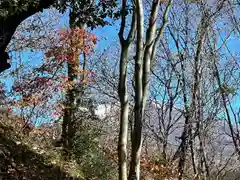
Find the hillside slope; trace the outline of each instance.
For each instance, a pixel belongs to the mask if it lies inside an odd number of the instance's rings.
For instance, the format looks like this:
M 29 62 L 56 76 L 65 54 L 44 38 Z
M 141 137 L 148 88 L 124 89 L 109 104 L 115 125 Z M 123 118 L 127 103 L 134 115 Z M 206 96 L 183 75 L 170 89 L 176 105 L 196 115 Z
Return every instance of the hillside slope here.
M 7 126 L 0 121 L 0 180 L 25 180 L 23 179 L 30 180 L 73 180 L 82 179 L 79 177 L 73 177 L 72 173 L 67 172 L 68 168 L 60 163 L 60 161 L 53 159 L 57 159 L 56 156 L 59 152 L 56 149 L 54 154 L 52 150 L 41 149 L 37 145 L 32 142 L 30 138 L 21 134 L 15 132 L 19 132 L 10 126 Z M 72 166 L 71 169 L 75 169 Z M 52 151 L 51 153 L 48 151 Z

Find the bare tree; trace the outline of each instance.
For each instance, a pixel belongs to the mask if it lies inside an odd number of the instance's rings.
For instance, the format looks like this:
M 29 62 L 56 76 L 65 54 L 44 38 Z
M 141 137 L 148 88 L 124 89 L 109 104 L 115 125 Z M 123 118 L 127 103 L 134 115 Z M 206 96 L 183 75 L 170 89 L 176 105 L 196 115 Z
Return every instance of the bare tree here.
M 118 149 L 119 171 L 119 179 L 122 180 L 127 180 L 127 151 L 128 131 L 128 127 L 129 121 L 128 123 L 129 107 L 128 97 L 127 82 L 127 68 L 130 46 L 133 41 L 135 36 L 136 24 L 136 17 L 135 8 L 133 5 L 132 21 L 130 30 L 126 39 L 124 37 L 124 32 L 126 25 L 127 12 L 128 12 L 127 6 L 127 2 L 128 1 L 124 0 L 122 2 L 122 15 L 119 36 L 121 47 L 120 63 L 119 68 L 119 79 L 118 92 L 121 106 L 120 121 L 120 127 L 118 145 Z
M 129 179 L 140 179 L 140 164 L 142 140 L 142 123 L 143 123 L 145 107 L 148 96 L 149 81 L 150 71 L 150 67 L 151 61 L 154 61 L 156 52 L 156 49 L 158 45 L 159 40 L 168 22 L 168 15 L 172 4 L 172 0 L 168 1 L 167 6 L 163 14 L 162 23 L 161 27 L 157 30 L 157 23 L 156 23 L 158 16 L 159 11 L 160 1 L 152 1 L 151 14 L 150 14 L 148 27 L 146 32 L 146 36 L 144 36 L 144 14 L 143 1 L 137 0 L 136 2 L 137 30 L 136 45 L 135 66 L 135 70 L 134 74 L 135 78 L 135 96 L 134 119 L 134 126 L 132 138 L 132 149 L 130 166 Z M 144 37 L 147 39 L 144 42 Z

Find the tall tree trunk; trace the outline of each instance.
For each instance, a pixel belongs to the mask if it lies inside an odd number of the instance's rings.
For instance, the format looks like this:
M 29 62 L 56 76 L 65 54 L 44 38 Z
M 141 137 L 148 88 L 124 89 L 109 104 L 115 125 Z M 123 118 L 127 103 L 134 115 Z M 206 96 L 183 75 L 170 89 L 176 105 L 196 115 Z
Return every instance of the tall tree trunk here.
M 199 157 L 198 174 L 204 180 L 208 180 L 206 179 L 210 178 L 210 174 L 208 164 L 206 157 L 204 148 L 205 146 L 203 134 L 203 115 L 204 111 L 203 110 L 202 95 L 201 88 L 203 87 L 200 87 L 199 90 L 197 97 L 198 104 L 198 108 L 196 114 L 197 112 L 197 117 L 198 121 L 196 127 L 196 136 L 198 137 L 199 141 Z M 205 166 L 205 170 L 204 168 Z
M 69 90 L 68 99 L 69 102 L 67 103 L 69 106 L 69 115 L 70 115 L 68 123 L 68 147 L 70 150 L 73 146 L 73 138 L 75 134 L 75 123 L 76 119 L 75 117 L 77 106 L 77 100 L 78 92 L 77 85 L 78 75 L 76 71 L 78 68 L 79 70 L 79 56 L 78 52 L 74 52 L 73 61 L 74 62 L 68 62 L 68 75 L 70 79 L 70 82 L 74 83 L 72 89 Z
M 187 94 L 186 87 L 186 81 L 184 72 L 185 68 L 183 64 L 184 58 L 183 54 L 179 51 L 180 56 L 182 62 L 181 63 L 181 77 L 182 81 L 183 99 L 186 113 L 185 114 L 185 121 L 184 128 L 183 132 L 181 136 L 181 143 L 177 151 L 174 156 L 174 161 L 178 156 L 179 158 L 178 169 L 179 175 L 178 180 L 182 180 L 183 176 L 186 159 L 186 154 L 189 147 L 190 145 L 192 164 L 195 175 L 197 171 L 196 168 L 194 154 L 193 142 L 195 137 L 193 135 L 193 119 L 196 118 L 196 113 L 197 107 L 196 109 L 197 103 L 197 94 L 199 90 L 200 70 L 200 57 L 204 42 L 205 42 L 206 30 L 207 29 L 209 25 L 207 21 L 209 17 L 204 13 L 202 15 L 200 24 L 198 26 L 199 32 L 198 45 L 197 43 L 196 53 L 194 59 L 194 77 L 193 81 L 191 109 L 188 106 Z M 179 43 L 175 38 L 171 31 L 170 33 L 174 40 L 177 48 L 179 49 Z M 198 120 L 200 119 L 196 119 L 194 120 Z
M 159 10 L 160 1 L 152 1 L 151 15 L 150 15 L 148 28 L 146 34 L 146 39 L 145 44 L 143 39 L 144 37 L 144 15 L 143 0 L 136 0 L 137 29 L 136 51 L 135 62 L 135 69 L 134 73 L 135 77 L 135 88 L 134 86 L 135 94 L 135 104 L 134 111 L 135 109 L 134 120 L 134 126 L 132 138 L 132 147 L 129 177 L 130 180 L 140 180 L 140 162 L 142 143 L 142 124 L 144 119 L 144 115 L 145 107 L 148 96 L 148 90 L 149 86 L 150 74 L 151 63 L 155 58 L 156 48 L 158 44 L 160 38 L 168 22 L 168 15 L 170 8 L 172 4 L 172 0 L 169 0 L 167 7 L 165 10 L 163 19 L 162 24 L 157 33 L 156 26 L 157 17 Z
M 137 26 L 137 37 L 136 48 L 135 65 L 135 69 L 134 73 L 135 77 L 135 97 L 134 118 L 134 125 L 132 139 L 132 145 L 131 160 L 130 165 L 129 180 L 139 180 L 140 178 L 140 159 L 142 140 L 142 131 L 143 103 L 142 99 L 143 95 L 142 81 L 143 63 L 143 53 L 144 49 L 143 49 L 144 27 L 144 16 L 142 0 L 137 0 L 136 3 Z
M 136 18 L 135 11 L 133 12 L 132 17 L 132 21 L 130 31 L 129 31 L 127 39 L 124 39 L 124 32 L 126 23 L 127 9 L 127 5 L 126 0 L 122 0 L 122 19 L 120 28 L 119 33 L 119 37 L 121 45 L 121 53 L 119 69 L 119 74 L 120 74 L 119 78 L 118 93 L 120 101 L 121 106 L 120 119 L 120 127 L 118 143 L 118 154 L 119 176 L 119 180 L 127 180 L 127 146 L 128 134 L 128 130 L 129 118 L 128 120 L 129 112 L 128 92 L 127 89 L 127 63 L 129 52 L 130 46 L 134 40 L 136 27 Z
M 119 180 L 127 180 L 127 150 L 128 122 L 129 105 L 128 102 L 127 83 L 127 61 L 126 63 L 128 56 L 128 47 L 122 47 L 121 57 L 120 64 L 120 72 L 119 91 L 119 96 L 121 105 L 120 120 L 120 128 L 118 144 L 118 149 L 119 167 Z
M 73 52 L 73 58 L 72 62 L 70 61 L 67 62 L 68 70 L 68 78 L 70 83 L 72 83 L 72 85 L 71 89 L 68 89 L 66 95 L 66 101 L 65 105 L 63 121 L 62 128 L 62 139 L 64 147 L 68 149 L 71 149 L 73 144 L 72 140 L 75 133 L 74 126 L 75 115 L 75 111 L 77 107 L 77 98 L 76 98 L 78 94 L 76 84 L 78 77 L 76 70 L 79 68 L 79 62 L 78 58 L 79 56 L 77 52 Z
M 62 138 L 61 140 L 65 149 L 72 149 L 73 145 L 73 138 L 75 134 L 75 120 L 76 110 L 78 106 L 78 101 L 77 97 L 79 96 L 79 90 L 78 92 L 77 82 L 79 78 L 78 72 L 79 66 L 79 57 L 80 53 L 78 50 L 74 51 L 73 52 L 73 49 L 71 53 L 73 58 L 72 59 L 67 61 L 68 79 L 69 83 L 71 84 L 71 88 L 67 89 L 66 96 L 64 114 L 63 118 L 62 131 Z M 72 20 L 70 17 L 70 26 L 71 30 L 73 28 L 71 24 Z M 84 29 L 84 24 L 80 24 L 80 28 Z

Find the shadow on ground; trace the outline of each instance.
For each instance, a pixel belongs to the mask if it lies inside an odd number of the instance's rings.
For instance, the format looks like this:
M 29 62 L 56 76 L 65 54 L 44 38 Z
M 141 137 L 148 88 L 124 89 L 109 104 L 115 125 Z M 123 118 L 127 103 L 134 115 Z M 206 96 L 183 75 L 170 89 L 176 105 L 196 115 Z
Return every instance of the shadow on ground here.
M 9 138 L 6 134 L 0 133 L 0 180 L 77 180 L 77 178 L 70 177 L 67 173 L 62 171 L 59 166 L 52 165 L 48 165 L 44 164 L 44 157 L 41 155 L 34 152 L 30 150 L 28 146 L 21 144 L 16 144 L 16 142 Z

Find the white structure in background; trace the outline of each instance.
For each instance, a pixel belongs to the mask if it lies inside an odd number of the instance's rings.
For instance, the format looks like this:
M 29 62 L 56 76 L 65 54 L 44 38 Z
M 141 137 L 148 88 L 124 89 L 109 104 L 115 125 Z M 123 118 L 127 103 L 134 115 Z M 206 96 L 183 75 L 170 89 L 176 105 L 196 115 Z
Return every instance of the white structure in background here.
M 95 114 L 98 118 L 103 119 L 109 116 L 111 116 L 111 114 L 115 108 L 115 111 L 117 107 L 118 108 L 116 105 L 108 104 L 102 104 L 98 106 L 95 111 Z

